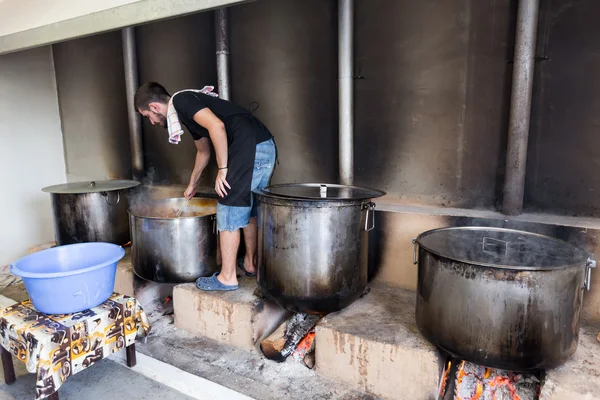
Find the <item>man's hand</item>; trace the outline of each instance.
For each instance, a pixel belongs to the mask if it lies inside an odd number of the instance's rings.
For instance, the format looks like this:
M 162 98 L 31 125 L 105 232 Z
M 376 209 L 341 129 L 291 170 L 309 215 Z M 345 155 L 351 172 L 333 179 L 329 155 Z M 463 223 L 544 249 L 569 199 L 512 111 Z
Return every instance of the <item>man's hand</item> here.
M 220 197 L 225 197 L 227 194 L 226 188 L 231 189 L 231 188 L 227 181 L 226 180 L 227 173 L 227 169 L 223 169 L 219 170 L 217 175 L 215 185 L 215 189 L 217 193 Z
M 191 186 L 188 186 L 184 193 L 184 196 L 186 200 L 190 200 L 196 193 L 196 188 L 197 187 L 189 185 Z

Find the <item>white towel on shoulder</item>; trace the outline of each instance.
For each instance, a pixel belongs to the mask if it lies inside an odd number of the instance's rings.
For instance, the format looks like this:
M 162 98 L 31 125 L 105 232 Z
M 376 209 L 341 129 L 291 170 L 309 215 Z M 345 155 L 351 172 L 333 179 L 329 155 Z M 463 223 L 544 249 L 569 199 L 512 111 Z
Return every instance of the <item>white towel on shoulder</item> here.
M 213 92 L 215 86 L 206 86 L 200 90 L 194 89 L 187 89 L 179 91 L 172 95 L 168 104 L 167 117 L 167 128 L 169 136 L 169 142 L 172 144 L 178 144 L 181 140 L 181 136 L 184 132 L 181 126 L 177 112 L 173 104 L 173 100 L 176 95 L 183 92 L 187 91 L 191 91 L 205 94 L 214 97 L 218 97 L 217 93 Z

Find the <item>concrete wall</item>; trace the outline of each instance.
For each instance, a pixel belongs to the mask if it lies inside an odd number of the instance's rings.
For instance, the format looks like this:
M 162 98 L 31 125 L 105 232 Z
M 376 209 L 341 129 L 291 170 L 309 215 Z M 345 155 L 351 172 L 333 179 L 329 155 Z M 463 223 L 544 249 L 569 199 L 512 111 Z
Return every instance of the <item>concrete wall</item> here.
M 140 26 L 136 30 L 138 48 L 140 83 L 155 81 L 163 85 L 172 93 L 182 89 L 201 88 L 205 85 L 217 86 L 215 46 L 214 12 L 207 12 L 185 17 Z M 169 144 L 167 131 L 163 128 L 152 125 L 144 119 L 143 127 L 145 160 L 148 179 L 154 182 L 187 185 L 194 164 L 195 148 L 192 137 L 187 133 L 178 145 Z M 216 171 L 213 161 L 201 179 L 201 186 L 214 187 L 214 179 Z
M 271 130 L 278 145 L 280 161 L 273 178 L 273 182 L 337 182 L 338 176 L 337 48 L 337 2 L 330 0 L 263 0 L 230 8 L 232 99 L 248 109 L 254 101 L 260 106 L 255 113 Z
M 355 62 L 356 183 L 385 189 L 391 199 L 406 204 L 492 210 L 501 203 L 516 6 L 514 0 L 484 1 L 462 0 L 413 2 L 409 1 L 356 0 Z M 232 98 L 248 109 L 258 104 L 257 115 L 271 128 L 278 142 L 281 160 L 274 181 L 337 181 L 337 8 L 335 0 L 264 0 L 230 7 Z M 526 208 L 530 212 L 598 216 L 600 180 L 595 173 L 597 140 L 596 129 L 597 83 L 593 78 L 597 65 L 594 15 L 600 10 L 600 3 L 589 0 L 569 0 L 562 3 L 542 2 L 531 136 L 528 157 Z M 129 154 L 119 32 L 55 45 L 59 93 L 66 139 L 68 177 L 129 176 Z M 165 84 L 170 91 L 216 83 L 213 12 L 207 12 L 137 27 L 141 81 L 156 80 Z M 194 147 L 188 135 L 179 146 L 168 145 L 164 130 L 144 124 L 144 150 L 150 178 L 161 183 L 187 184 L 193 163 Z M 201 184 L 210 189 L 215 171 L 212 162 Z
M 64 137 L 68 181 L 113 178 L 131 178 L 131 164 L 129 134 L 127 116 L 121 36 L 120 32 L 116 31 L 53 45 L 60 108 Z
M 384 189 L 395 199 L 403 203 L 493 209 L 498 202 L 503 170 L 510 67 L 514 6 L 509 0 L 490 2 L 455 0 L 440 5 L 429 0 L 422 2 L 356 1 L 356 146 L 356 183 Z M 337 49 L 337 1 L 264 0 L 230 7 L 232 100 L 255 111 L 276 136 L 281 162 L 274 175 L 274 182 L 338 181 Z M 56 45 L 58 80 L 65 132 L 69 175 L 87 176 L 97 173 L 124 175 L 129 158 L 127 146 L 114 146 L 127 130 L 122 89 L 118 32 Z M 137 27 L 140 82 L 152 80 L 162 83 L 170 92 L 216 83 L 214 17 L 212 11 Z M 193 164 L 195 147 L 188 134 L 178 146 L 168 144 L 165 130 L 144 122 L 144 148 L 148 179 L 160 184 L 187 184 Z M 80 100 L 72 76 L 79 77 L 87 91 L 99 90 L 87 82 L 94 80 L 106 90 L 101 98 Z M 89 159 L 78 142 L 91 136 L 96 148 L 107 142 L 112 150 L 102 150 Z M 96 47 L 115 60 L 103 68 L 96 62 L 87 62 Z M 206 188 L 212 188 L 215 171 L 211 162 L 200 184 Z M 82 134 L 82 120 L 92 133 Z M 98 117 L 103 107 L 108 121 Z
M 258 105 L 255 113 L 275 135 L 280 152 L 281 163 L 278 167 L 274 181 L 320 181 L 335 182 L 337 178 L 337 79 L 336 10 L 334 1 L 264 0 L 230 8 L 232 100 L 251 111 Z M 208 12 L 182 18 L 144 25 L 136 29 L 138 44 L 140 83 L 152 80 L 160 82 L 172 93 L 180 89 L 201 87 L 208 84 L 216 85 L 214 13 Z M 168 144 L 165 130 L 144 121 L 144 148 L 149 178 L 158 183 L 187 184 L 193 166 L 195 148 L 188 134 L 178 146 Z M 211 189 L 216 172 L 211 161 L 200 185 Z
M 525 201 L 527 210 L 558 214 L 581 215 L 600 217 L 600 175 L 597 168 L 600 164 L 600 138 L 599 132 L 600 98 L 600 81 L 597 77 L 600 66 L 598 51 L 600 44 L 600 26 L 595 18 L 600 12 L 600 2 L 589 0 L 568 0 L 560 2 L 542 1 L 536 66 L 531 131 L 529 144 Z
M 497 186 L 502 180 L 508 111 L 508 92 L 511 68 L 506 62 L 510 53 L 512 11 L 509 0 L 489 1 L 454 0 L 441 2 L 433 0 L 414 1 L 356 0 L 356 74 L 360 76 L 355 85 L 356 143 L 355 147 L 356 183 L 386 190 L 392 198 L 411 204 L 491 209 L 497 201 Z
M 0 56 L 0 117 L 4 127 L 0 131 L 0 184 L 2 195 L 0 199 L 0 265 L 5 265 L 26 254 L 28 247 L 53 240 L 53 225 L 49 195 L 40 191 L 43 187 L 65 182 L 65 167 L 54 71 L 50 46 L 37 49 Z

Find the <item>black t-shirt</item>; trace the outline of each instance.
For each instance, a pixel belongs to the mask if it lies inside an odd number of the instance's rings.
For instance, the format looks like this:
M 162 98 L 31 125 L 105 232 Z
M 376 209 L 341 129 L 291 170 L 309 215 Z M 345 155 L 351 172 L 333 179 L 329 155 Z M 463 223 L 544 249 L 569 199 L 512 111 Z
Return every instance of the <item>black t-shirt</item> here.
M 197 92 L 189 91 L 184 91 L 174 96 L 173 100 L 173 104 L 181 122 L 185 125 L 195 141 L 204 137 L 209 138 L 209 132 L 193 120 L 193 116 L 199 111 L 205 108 L 209 108 L 220 120 L 224 122 L 229 142 L 230 143 L 235 132 L 233 128 L 233 120 L 238 116 L 242 117 L 255 118 L 249 111 L 229 101 L 216 97 Z M 271 139 L 271 135 L 267 129 L 257 129 L 255 133 L 257 144 L 265 141 Z
M 209 138 L 209 132 L 193 120 L 193 116 L 199 111 L 208 107 L 216 116 L 224 122 L 228 141 L 228 151 L 227 180 L 231 187 L 226 196 L 219 199 L 219 203 L 229 206 L 249 207 L 251 203 L 251 184 L 254 167 L 256 145 L 272 138 L 270 131 L 255 117 L 247 110 L 231 102 L 198 92 L 186 91 L 174 95 L 173 104 L 181 122 L 187 127 L 194 140 L 198 140 L 204 137 Z

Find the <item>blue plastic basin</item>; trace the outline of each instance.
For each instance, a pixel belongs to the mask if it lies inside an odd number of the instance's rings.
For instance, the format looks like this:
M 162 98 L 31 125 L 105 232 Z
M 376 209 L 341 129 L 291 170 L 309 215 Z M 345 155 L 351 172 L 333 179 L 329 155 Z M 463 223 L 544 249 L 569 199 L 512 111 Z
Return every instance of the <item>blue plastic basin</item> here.
M 11 266 L 11 272 L 22 278 L 34 307 L 39 311 L 46 314 L 68 314 L 83 311 L 98 306 L 107 300 L 113 292 L 117 262 L 124 256 L 125 252 L 121 247 L 110 243 L 95 242 L 60 246 L 41 251 L 24 257 L 15 262 Z

